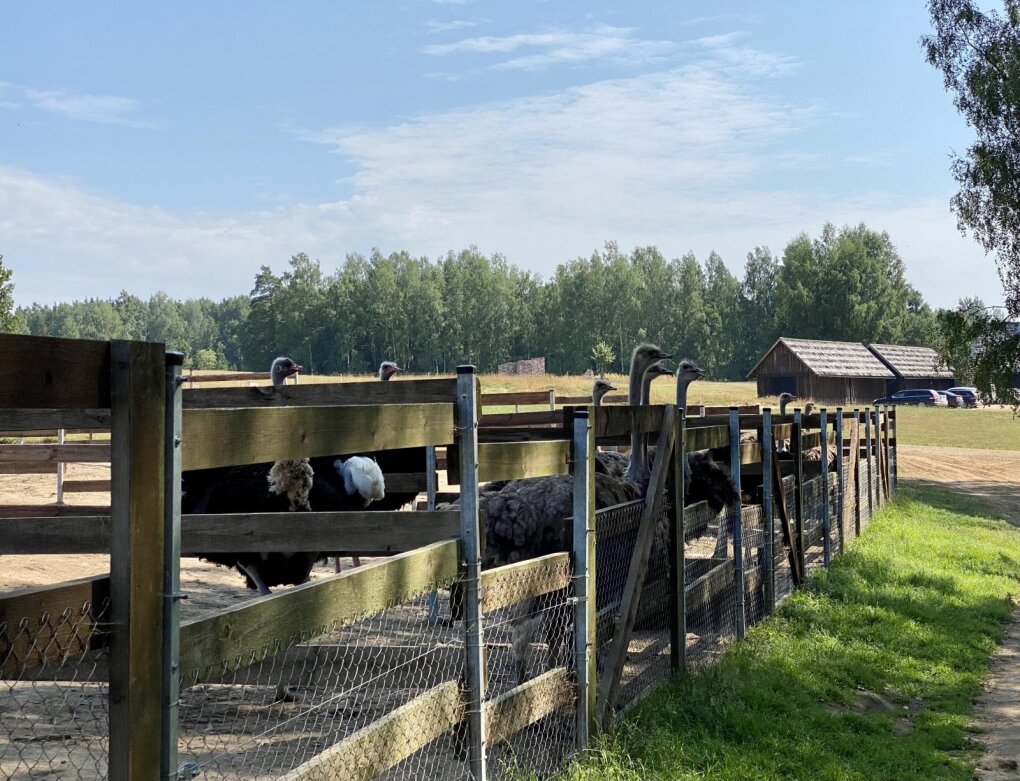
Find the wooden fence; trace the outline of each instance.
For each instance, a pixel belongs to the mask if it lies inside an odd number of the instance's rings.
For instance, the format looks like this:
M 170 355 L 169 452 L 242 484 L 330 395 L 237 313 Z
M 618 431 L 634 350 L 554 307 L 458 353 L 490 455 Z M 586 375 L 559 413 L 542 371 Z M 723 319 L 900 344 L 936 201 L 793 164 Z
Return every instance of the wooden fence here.
M 424 656 L 437 662 L 423 690 L 368 723 L 335 737 L 280 775 L 288 779 L 373 778 L 435 750 L 444 762 L 463 762 L 475 779 L 498 774 L 491 756 L 517 735 L 533 734 L 557 714 L 571 713 L 571 750 L 581 749 L 666 672 L 693 664 L 689 629 L 724 604 L 736 637 L 783 599 L 783 572 L 799 584 L 812 566 L 811 550 L 822 548 L 825 566 L 895 491 L 895 412 L 873 410 L 784 416 L 709 409 L 687 419 L 674 406 L 555 408 L 555 398 L 535 402 L 482 394 L 469 366 L 452 379 L 250 388 L 182 389 L 180 361 L 157 344 L 76 341 L 0 336 L 0 348 L 26 370 L 0 380 L 0 429 L 11 431 L 109 426 L 112 500 L 105 507 L 0 507 L 0 555 L 110 553 L 110 575 L 0 594 L 0 645 L 1 705 L 17 707 L 21 684 L 60 680 L 68 660 L 93 653 L 92 681 L 108 686 L 108 755 L 100 763 L 112 779 L 174 778 L 178 773 L 183 694 L 241 675 L 248 681 L 283 681 L 325 658 L 327 647 L 356 652 L 356 645 L 319 642 L 455 583 L 464 627 L 432 640 Z M 412 446 L 448 449 L 447 481 L 460 487 L 459 507 L 422 512 L 268 513 L 249 515 L 180 515 L 180 471 Z M 392 555 L 375 563 L 187 620 L 180 620 L 180 556 L 221 551 L 301 552 L 309 549 Z M 479 521 L 479 482 L 570 474 L 573 494 L 573 538 L 564 552 L 483 571 L 485 541 Z M 560 616 L 570 652 L 538 674 L 494 688 L 500 626 L 521 627 L 505 617 L 525 607 L 535 615 Z M 624 443 L 636 429 L 657 445 L 648 494 L 631 508 L 595 508 L 595 456 L 598 446 Z M 687 453 L 708 450 L 730 465 L 746 503 L 716 516 L 697 505 L 684 507 L 681 462 Z M 614 557 L 625 563 L 619 595 L 607 603 L 595 574 Z M 483 404 L 550 403 L 550 411 L 480 415 Z M 711 528 L 733 548 L 729 557 L 696 554 L 698 543 Z M 662 643 L 646 654 L 648 613 L 653 608 L 667 616 Z M 0 747 L 0 771 L 21 760 L 26 750 L 12 733 Z M 839 453 L 834 473 L 823 455 L 816 474 L 804 463 L 808 449 Z M 75 622 L 50 622 L 43 642 L 30 629 L 39 616 L 66 616 L 79 615 Z M 599 524 L 616 524 L 613 538 L 601 557 L 595 543 Z M 406 646 L 371 651 L 406 665 Z M 50 459 L 80 457 L 65 444 L 47 446 Z M 774 442 L 790 440 L 793 458 L 779 459 Z M 666 579 L 646 575 L 663 556 L 668 565 Z M 668 552 L 654 544 L 660 529 L 670 528 Z M 741 536 L 757 522 L 763 531 L 751 544 Z M 741 442 L 740 431 L 755 431 L 757 441 Z M 103 615 L 80 607 L 109 603 Z M 453 740 L 455 760 L 438 749 Z M 643 653 L 650 659 L 647 669 L 633 669 Z M 632 520 L 612 521 L 624 509 Z M 415 486 L 428 474 L 406 477 Z

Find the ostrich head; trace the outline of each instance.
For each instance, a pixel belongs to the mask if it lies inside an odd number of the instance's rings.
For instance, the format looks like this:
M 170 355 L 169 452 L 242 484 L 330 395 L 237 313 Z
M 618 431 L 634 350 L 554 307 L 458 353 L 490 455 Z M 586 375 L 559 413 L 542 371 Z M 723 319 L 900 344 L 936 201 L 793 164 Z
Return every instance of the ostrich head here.
M 602 401 L 604 396 L 611 391 L 616 390 L 616 387 L 606 380 L 602 379 L 599 379 L 594 382 L 592 390 L 592 398 L 594 406 L 601 406 Z
M 778 400 L 780 407 L 780 414 L 785 416 L 788 403 L 795 400 L 796 396 L 787 392 L 779 394 Z
M 380 364 L 378 377 L 380 381 L 386 381 L 390 380 L 392 376 L 403 370 L 395 362 L 389 361 L 384 361 Z
M 804 415 L 809 415 L 813 413 L 815 406 L 814 402 L 808 401 L 805 405 L 803 411 Z
M 693 362 L 685 359 L 678 366 L 676 372 L 677 383 L 676 386 L 676 402 L 679 407 L 686 408 L 687 404 L 687 391 L 690 384 L 695 381 L 705 376 L 705 371 Z
M 290 358 L 281 356 L 275 359 L 272 364 L 270 374 L 272 383 L 274 387 L 282 386 L 287 378 L 299 372 L 303 368 Z
M 642 343 L 635 347 L 632 356 L 629 380 L 629 403 L 633 405 L 646 403 L 641 397 L 642 383 L 645 374 L 651 366 L 658 364 L 661 360 L 670 359 L 672 355 L 661 350 L 658 346 Z
M 657 363 L 649 367 L 645 373 L 643 379 L 641 397 L 643 404 L 651 404 L 650 385 L 657 377 L 666 376 L 673 376 L 674 372 L 670 369 Z

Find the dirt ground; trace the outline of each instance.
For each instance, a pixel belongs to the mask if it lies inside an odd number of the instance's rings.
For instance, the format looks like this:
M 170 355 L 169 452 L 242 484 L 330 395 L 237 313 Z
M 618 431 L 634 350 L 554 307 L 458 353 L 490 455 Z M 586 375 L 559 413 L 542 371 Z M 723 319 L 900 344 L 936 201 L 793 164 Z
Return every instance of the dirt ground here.
M 1014 525 L 1020 527 L 1020 452 L 1011 452 L 912 446 L 899 446 L 899 475 L 904 478 L 942 485 L 977 498 L 999 512 Z M 976 781 L 1020 781 L 1020 600 L 1003 643 L 993 659 L 990 676 L 975 711 L 975 726 L 979 731 L 978 739 L 987 747 L 975 775 Z

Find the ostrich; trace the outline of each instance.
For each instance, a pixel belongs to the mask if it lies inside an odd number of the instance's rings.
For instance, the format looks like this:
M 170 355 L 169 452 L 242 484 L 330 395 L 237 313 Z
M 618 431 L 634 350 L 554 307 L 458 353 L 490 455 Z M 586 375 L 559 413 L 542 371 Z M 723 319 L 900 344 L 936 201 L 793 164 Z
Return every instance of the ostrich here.
M 623 477 L 629 468 L 633 451 L 633 436 L 632 439 L 632 450 L 630 455 L 611 450 L 596 452 L 596 471 L 615 477 Z M 640 395 L 638 403 L 643 406 L 650 404 L 650 391 L 651 383 L 659 376 L 672 376 L 674 372 L 658 363 L 654 363 L 646 369 L 642 378 Z M 602 398 L 605 394 L 596 395 L 596 387 L 593 386 L 593 406 L 601 406 Z M 594 384 L 605 383 L 605 380 L 599 380 Z
M 381 381 L 389 381 L 393 375 L 403 370 L 395 362 L 389 361 L 384 361 L 380 364 L 378 378 Z
M 594 406 L 601 406 L 604 397 L 611 391 L 617 388 L 605 379 L 599 379 L 594 382 L 592 390 L 592 402 Z
M 280 460 L 272 464 L 259 464 L 190 471 L 182 475 L 183 491 L 182 514 L 252 513 L 321 510 L 329 511 L 359 509 L 385 493 L 382 473 L 371 459 L 353 457 L 346 461 L 329 459 L 328 468 L 314 469 L 309 459 Z M 238 569 L 245 577 L 247 586 L 266 596 L 274 586 L 306 583 L 315 561 L 327 555 L 319 552 L 281 553 L 216 552 L 200 557 L 213 563 Z M 285 379 L 302 368 L 286 356 L 273 361 L 270 373 L 274 389 L 283 385 Z

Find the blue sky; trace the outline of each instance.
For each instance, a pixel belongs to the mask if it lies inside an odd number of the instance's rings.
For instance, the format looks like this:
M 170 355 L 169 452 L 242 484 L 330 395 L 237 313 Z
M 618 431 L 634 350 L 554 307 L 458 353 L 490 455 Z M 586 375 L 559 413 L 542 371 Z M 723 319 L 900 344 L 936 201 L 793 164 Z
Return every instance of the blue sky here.
M 0 0 L 0 253 L 13 271 L 18 304 L 165 291 L 176 297 L 221 297 L 248 292 L 260 264 L 282 270 L 290 256 L 302 250 L 334 270 L 348 252 L 405 250 L 432 257 L 473 244 L 548 277 L 555 266 L 616 240 L 623 250 L 654 243 L 669 258 L 717 251 L 739 278 L 748 252 L 760 244 L 778 253 L 797 233 L 817 236 L 826 221 L 888 231 L 906 263 L 908 278 L 934 306 L 950 306 L 966 294 L 997 304 L 1003 298 L 992 258 L 958 232 L 947 202 L 956 189 L 948 170 L 950 152 L 964 152 L 971 136 L 917 42 L 930 26 L 923 2 L 654 2 L 407 0 L 403 2 L 29 3 Z

